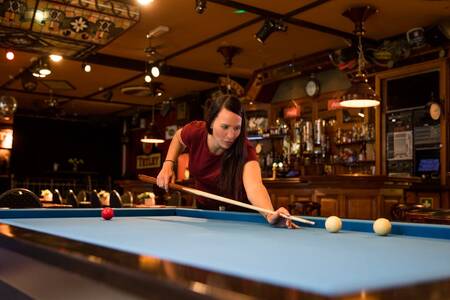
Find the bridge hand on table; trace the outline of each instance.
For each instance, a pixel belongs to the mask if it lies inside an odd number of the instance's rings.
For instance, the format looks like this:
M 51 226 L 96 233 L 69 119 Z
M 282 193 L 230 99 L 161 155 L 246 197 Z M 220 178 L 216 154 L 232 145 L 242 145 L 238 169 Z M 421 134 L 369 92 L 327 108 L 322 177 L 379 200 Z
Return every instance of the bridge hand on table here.
M 274 214 L 271 214 L 267 215 L 267 221 L 272 225 L 276 227 L 285 227 L 291 229 L 297 229 L 301 227 L 297 225 L 290 220 L 285 218 L 281 216 L 281 214 L 290 215 L 289 211 L 286 208 L 282 207 L 278 209 L 277 209 Z

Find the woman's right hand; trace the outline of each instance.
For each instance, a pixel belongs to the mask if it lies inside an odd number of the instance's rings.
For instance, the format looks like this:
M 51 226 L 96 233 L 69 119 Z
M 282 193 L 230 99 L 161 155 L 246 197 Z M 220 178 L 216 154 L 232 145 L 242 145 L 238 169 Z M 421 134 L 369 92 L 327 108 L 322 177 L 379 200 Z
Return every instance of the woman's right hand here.
M 173 169 L 174 165 L 174 161 L 167 160 L 163 162 L 163 164 L 162 168 L 157 177 L 157 183 L 158 187 L 165 189 L 168 193 L 168 189 L 169 183 L 172 179 L 174 177 L 174 173 Z

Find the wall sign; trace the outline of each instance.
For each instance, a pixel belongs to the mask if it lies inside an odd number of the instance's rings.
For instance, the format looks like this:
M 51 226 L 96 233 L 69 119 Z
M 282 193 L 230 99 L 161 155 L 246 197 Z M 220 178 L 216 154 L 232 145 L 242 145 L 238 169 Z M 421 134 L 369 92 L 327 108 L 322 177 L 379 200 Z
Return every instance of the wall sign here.
M 152 153 L 154 154 L 146 155 L 138 155 L 136 158 L 136 167 L 138 170 L 142 169 L 155 168 L 159 168 L 161 164 L 161 154 L 159 153 Z

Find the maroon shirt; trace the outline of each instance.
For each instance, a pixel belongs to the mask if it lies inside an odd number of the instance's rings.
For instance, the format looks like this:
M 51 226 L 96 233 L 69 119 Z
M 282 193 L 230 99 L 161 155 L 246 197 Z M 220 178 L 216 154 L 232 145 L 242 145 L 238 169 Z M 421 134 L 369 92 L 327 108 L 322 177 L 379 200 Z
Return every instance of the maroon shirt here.
M 216 155 L 210 152 L 207 143 L 208 134 L 206 128 L 206 122 L 202 121 L 194 121 L 184 126 L 181 132 L 181 138 L 184 144 L 186 145 L 189 152 L 189 172 L 194 181 L 195 188 L 200 190 L 218 195 L 220 195 L 219 182 L 221 171 L 221 161 L 223 154 L 219 155 Z M 196 197 L 197 201 L 197 207 L 205 209 L 217 209 L 221 206 L 226 206 L 227 208 L 236 210 L 238 207 L 232 207 L 220 202 L 214 200 L 210 200 L 202 197 Z M 247 139 L 245 145 L 247 148 L 247 161 L 257 160 L 256 151 Z M 240 201 L 245 199 L 234 199 Z

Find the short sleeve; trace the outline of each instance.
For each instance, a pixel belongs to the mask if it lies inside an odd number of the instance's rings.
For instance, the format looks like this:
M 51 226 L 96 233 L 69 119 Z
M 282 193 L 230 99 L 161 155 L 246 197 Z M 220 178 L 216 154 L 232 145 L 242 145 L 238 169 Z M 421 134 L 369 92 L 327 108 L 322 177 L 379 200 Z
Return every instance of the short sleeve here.
M 193 143 L 197 142 L 199 137 L 203 134 L 205 130 L 205 126 L 206 126 L 204 121 L 193 121 L 193 122 L 186 124 L 183 128 L 181 132 L 181 139 L 188 149 L 192 149 Z
M 248 140 L 246 140 L 247 154 L 247 161 L 251 161 L 254 160 L 258 161 L 256 151 L 254 147 L 252 146 Z

